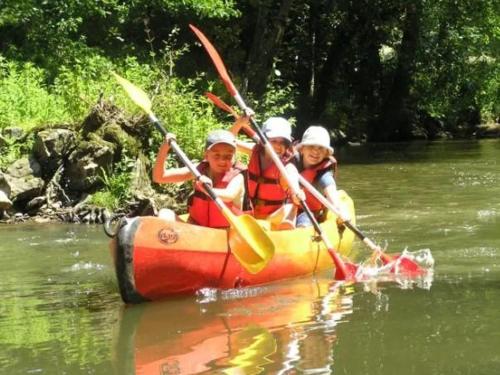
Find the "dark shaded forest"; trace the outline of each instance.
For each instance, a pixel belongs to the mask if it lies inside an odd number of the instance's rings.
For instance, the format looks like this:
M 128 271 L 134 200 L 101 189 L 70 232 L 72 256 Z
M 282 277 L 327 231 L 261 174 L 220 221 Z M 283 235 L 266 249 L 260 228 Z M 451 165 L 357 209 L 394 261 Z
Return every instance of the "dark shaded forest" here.
M 0 127 L 21 125 L 28 126 L 41 122 L 36 106 L 29 111 L 18 107 L 43 94 L 54 98 L 39 105 L 44 108 L 62 106 L 45 117 L 44 121 L 78 122 L 105 89 L 98 86 L 110 80 L 109 70 L 142 72 L 126 75 L 133 78 L 140 77 L 145 88 L 155 90 L 163 78 L 178 80 L 177 93 L 187 86 L 200 94 L 209 89 L 223 96 L 224 91 L 207 56 L 187 26 L 190 22 L 202 29 L 218 49 L 240 90 L 260 114 L 278 113 L 296 119 L 297 132 L 314 122 L 345 134 L 350 140 L 393 141 L 442 137 L 468 137 L 475 133 L 479 124 L 498 122 L 499 112 L 499 3 L 492 0 L 479 1 L 329 0 L 296 1 L 288 0 L 191 0 L 187 1 L 165 0 L 104 1 L 84 0 L 4 0 L 0 14 L 0 110 Z M 17 110 L 18 116 L 4 114 Z M 29 85 L 33 92 L 22 86 Z

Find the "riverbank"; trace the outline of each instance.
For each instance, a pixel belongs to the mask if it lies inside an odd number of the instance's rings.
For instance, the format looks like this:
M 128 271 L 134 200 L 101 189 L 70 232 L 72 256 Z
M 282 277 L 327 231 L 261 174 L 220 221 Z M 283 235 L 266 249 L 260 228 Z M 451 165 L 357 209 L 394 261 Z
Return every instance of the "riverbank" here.
M 0 171 L 0 222 L 11 223 L 30 221 L 45 222 L 102 223 L 113 213 L 122 213 L 134 215 L 152 215 L 157 213 L 159 207 L 169 206 L 180 210 L 187 194 L 186 186 L 153 187 L 150 178 L 151 161 L 149 151 L 155 136 L 146 117 L 127 118 L 119 108 L 107 102 L 99 101 L 82 123 L 76 126 L 63 125 L 42 127 L 26 132 L 16 128 L 4 129 L 0 145 L 4 166 Z
M 15 223 L 28 221 L 43 222 L 102 223 L 114 213 L 132 215 L 156 215 L 160 207 L 169 207 L 179 212 L 184 210 L 186 201 L 191 189 L 189 185 L 163 187 L 152 183 L 150 173 L 154 155 L 153 141 L 158 135 L 154 133 L 146 117 L 127 118 L 119 108 L 105 101 L 99 101 L 82 123 L 76 126 L 63 125 L 37 128 L 27 133 L 15 128 L 4 129 L 0 135 L 0 148 L 5 166 L 0 169 L 0 223 Z M 478 139 L 500 137 L 500 124 L 484 124 L 476 127 L 471 137 Z M 344 147 L 356 147 L 362 144 L 359 140 L 347 138 L 341 131 L 331 131 L 335 144 Z M 460 139 L 464 134 L 453 134 L 444 131 L 434 134 L 433 139 Z M 428 134 L 416 134 L 415 139 L 428 139 Z

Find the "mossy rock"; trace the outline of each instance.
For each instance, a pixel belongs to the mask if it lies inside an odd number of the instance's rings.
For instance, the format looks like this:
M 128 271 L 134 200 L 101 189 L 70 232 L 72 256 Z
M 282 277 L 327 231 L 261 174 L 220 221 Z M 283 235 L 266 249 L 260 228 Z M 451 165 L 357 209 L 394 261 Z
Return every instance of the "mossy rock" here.
M 65 170 L 65 177 L 67 185 L 70 190 L 82 192 L 91 191 L 103 185 L 102 181 L 104 172 L 111 173 L 115 151 L 117 146 L 110 142 L 104 140 L 95 134 L 89 134 L 89 141 L 82 141 L 78 143 L 75 149 L 69 156 Z
M 132 157 L 137 157 L 139 154 L 141 149 L 141 145 L 139 141 L 135 138 L 131 136 L 125 131 L 121 127 L 121 126 L 115 123 L 107 123 L 100 128 L 96 133 L 101 139 L 114 145 L 115 145 L 115 160 L 121 159 L 122 150 L 126 150 L 128 155 Z

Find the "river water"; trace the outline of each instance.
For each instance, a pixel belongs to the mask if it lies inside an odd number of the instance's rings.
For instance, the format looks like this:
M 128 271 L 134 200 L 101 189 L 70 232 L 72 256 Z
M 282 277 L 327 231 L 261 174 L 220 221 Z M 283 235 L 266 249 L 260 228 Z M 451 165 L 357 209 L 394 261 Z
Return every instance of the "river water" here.
M 224 292 L 208 291 L 199 295 L 128 307 L 121 303 L 105 236 L 100 226 L 46 224 L 0 225 L 0 374 L 177 374 L 200 373 L 255 374 L 431 374 L 500 374 L 500 140 L 479 141 L 374 145 L 344 149 L 338 154 L 341 162 L 339 186 L 349 192 L 355 202 L 359 227 L 376 242 L 386 243 L 388 252 L 430 248 L 436 262 L 433 278 L 423 285 L 410 285 L 396 281 L 348 285 L 334 282 L 331 272 L 261 287 Z M 370 254 L 358 241 L 355 245 L 360 259 Z

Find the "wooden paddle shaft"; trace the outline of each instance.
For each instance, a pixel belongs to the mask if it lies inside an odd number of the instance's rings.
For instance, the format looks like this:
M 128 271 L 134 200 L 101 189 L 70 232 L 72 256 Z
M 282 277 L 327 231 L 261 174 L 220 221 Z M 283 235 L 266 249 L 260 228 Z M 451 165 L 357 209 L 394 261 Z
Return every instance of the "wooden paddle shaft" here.
M 253 128 L 258 138 L 264 146 L 274 163 L 278 168 L 282 176 L 284 176 L 293 194 L 297 194 L 296 187 L 292 184 L 288 173 L 284 165 L 281 160 L 275 152 L 270 143 L 256 122 L 253 117 L 250 117 Z M 303 210 L 309 218 L 317 232 L 325 244 L 328 249 L 333 249 L 332 245 L 327 237 L 325 236 L 323 231 L 310 209 L 304 200 L 300 200 L 301 205 Z M 240 94 L 236 91 L 234 98 L 238 105 L 248 116 L 249 110 Z M 254 135 L 248 134 L 253 138 Z
M 297 195 L 297 187 L 293 184 L 289 175 L 283 163 L 274 150 L 271 145 L 269 141 L 253 118 L 251 118 L 251 122 L 255 131 L 263 144 L 265 149 L 271 157 L 274 163 L 279 170 L 282 176 L 284 176 L 288 184 L 288 186 L 292 191 L 293 194 Z M 304 199 L 299 199 L 301 206 L 303 210 L 309 218 L 315 229 L 318 234 L 325 244 L 328 249 L 332 249 L 333 247 L 329 240 L 325 235 L 322 229 L 310 209 L 306 203 Z M 241 107 L 242 104 L 237 100 L 236 100 Z M 243 101 L 242 100 L 238 93 L 239 100 Z M 242 109 L 245 110 L 244 103 Z
M 340 210 L 336 207 L 322 194 L 310 183 L 302 176 L 299 176 L 299 180 L 302 185 L 317 199 L 326 207 L 337 215 L 341 219 L 343 220 L 344 225 L 357 235 L 370 249 L 379 253 L 383 250 L 378 246 L 361 232 L 360 230 L 349 221 L 345 221 L 340 214 Z
M 176 154 L 195 177 L 198 181 L 202 175 L 180 147 L 178 145 L 175 140 L 170 140 L 170 145 Z M 226 216 L 230 211 L 220 198 L 216 195 L 211 186 L 207 183 L 203 183 L 203 186 L 207 193 L 210 197 L 217 205 L 223 212 Z M 161 132 L 164 137 L 166 137 L 168 133 L 159 120 L 154 114 L 150 113 L 149 117 L 157 129 Z

